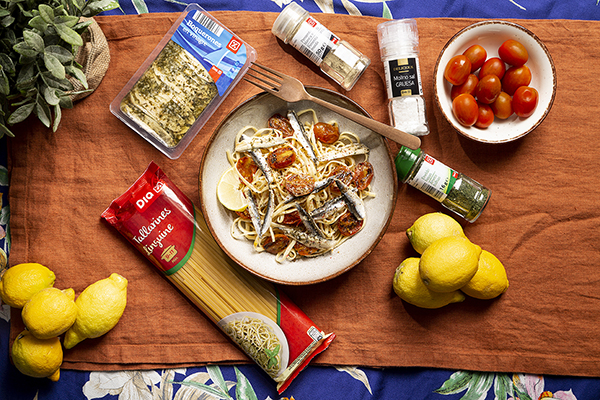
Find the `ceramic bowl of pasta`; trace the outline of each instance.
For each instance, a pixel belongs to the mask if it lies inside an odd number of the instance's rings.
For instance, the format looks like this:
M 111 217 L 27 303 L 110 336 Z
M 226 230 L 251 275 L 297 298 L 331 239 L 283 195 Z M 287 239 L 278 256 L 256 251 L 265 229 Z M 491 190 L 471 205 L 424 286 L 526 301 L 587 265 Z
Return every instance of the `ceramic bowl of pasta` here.
M 555 99 L 557 79 L 555 67 L 551 56 L 545 45 L 533 32 L 522 26 L 506 21 L 491 20 L 475 23 L 461 30 L 446 43 L 437 60 L 434 70 L 434 84 L 435 100 L 444 117 L 460 135 L 476 141 L 493 144 L 510 142 L 522 138 L 537 128 L 547 116 Z
M 289 103 L 262 92 L 236 108 L 220 123 L 205 149 L 199 176 L 199 188 L 202 211 L 212 234 L 225 252 L 236 262 L 254 274 L 276 283 L 295 285 L 318 283 L 340 275 L 362 261 L 377 245 L 390 222 L 397 195 L 397 180 L 387 141 L 380 135 L 323 107 L 309 101 Z M 330 102 L 367 115 L 361 107 L 339 93 L 320 88 L 308 87 L 310 93 Z

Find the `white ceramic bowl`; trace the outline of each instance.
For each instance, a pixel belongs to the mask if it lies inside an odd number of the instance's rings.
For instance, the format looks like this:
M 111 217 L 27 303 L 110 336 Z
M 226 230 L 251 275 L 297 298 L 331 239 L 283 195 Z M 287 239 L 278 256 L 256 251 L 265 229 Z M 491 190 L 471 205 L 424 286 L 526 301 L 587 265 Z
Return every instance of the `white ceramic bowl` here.
M 347 271 L 364 259 L 376 246 L 390 223 L 397 195 L 397 178 L 387 142 L 378 134 L 323 107 L 309 101 L 288 103 L 268 93 L 261 93 L 242 104 L 230 113 L 219 125 L 210 140 L 205 150 L 201 165 L 199 177 L 199 190 L 202 210 L 212 234 L 223 250 L 236 262 L 251 272 L 273 282 L 292 285 L 300 285 L 320 282 L 330 279 Z M 312 258 L 304 258 L 291 262 L 277 263 L 273 255 L 266 252 L 258 253 L 254 250 L 252 242 L 244 239 L 234 239 L 231 234 L 231 228 L 234 216 L 219 203 L 216 193 L 217 184 L 223 172 L 230 167 L 225 150 L 233 151 L 235 137 L 239 130 L 246 126 L 265 127 L 269 117 L 276 113 L 285 115 L 288 109 L 298 111 L 313 108 L 321 121 L 338 121 L 340 128 L 357 134 L 362 142 L 370 149 L 369 161 L 373 165 L 375 173 L 372 183 L 372 190 L 377 196 L 365 201 L 367 218 L 364 226 L 360 232 L 335 249 L 320 256 Z M 367 114 L 363 109 L 346 97 L 336 92 L 320 88 L 308 87 L 308 91 L 313 95 L 360 113 Z
M 541 124 L 549 112 L 554 101 L 556 90 L 556 72 L 552 58 L 546 47 L 536 35 L 527 29 L 512 22 L 492 20 L 473 24 L 461 30 L 449 40 L 441 52 L 436 63 L 434 71 L 434 84 L 435 100 L 445 118 L 461 135 L 480 142 L 491 143 L 503 143 L 518 139 L 528 134 Z M 529 86 L 535 88 L 539 94 L 539 100 L 535 113 L 526 118 L 520 118 L 514 114 L 506 120 L 496 118 L 489 128 L 466 127 L 460 124 L 453 114 L 450 94 L 452 85 L 444 79 L 444 71 L 448 62 L 453 56 L 462 54 L 466 49 L 475 44 L 483 46 L 487 52 L 487 58 L 498 57 L 498 49 L 502 43 L 509 39 L 515 39 L 524 45 L 528 52 L 529 58 L 526 64 L 532 72 L 532 80 Z

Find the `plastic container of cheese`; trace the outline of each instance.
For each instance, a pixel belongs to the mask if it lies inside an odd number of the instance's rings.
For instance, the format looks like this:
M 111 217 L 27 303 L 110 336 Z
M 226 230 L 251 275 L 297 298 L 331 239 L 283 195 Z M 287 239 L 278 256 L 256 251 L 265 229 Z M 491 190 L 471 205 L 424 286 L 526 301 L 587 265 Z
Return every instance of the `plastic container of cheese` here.
M 178 159 L 183 152 L 246 72 L 256 57 L 255 50 L 197 4 L 190 4 L 109 106 L 111 112 L 170 159 Z

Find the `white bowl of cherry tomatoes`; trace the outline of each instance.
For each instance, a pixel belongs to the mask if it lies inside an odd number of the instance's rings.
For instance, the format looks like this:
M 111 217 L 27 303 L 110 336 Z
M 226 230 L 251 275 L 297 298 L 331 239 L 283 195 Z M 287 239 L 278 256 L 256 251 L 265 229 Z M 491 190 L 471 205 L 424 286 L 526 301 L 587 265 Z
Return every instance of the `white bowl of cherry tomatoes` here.
M 541 124 L 551 109 L 556 94 L 556 72 L 552 58 L 546 47 L 536 35 L 524 27 L 510 22 L 493 20 L 476 23 L 461 30 L 449 40 L 439 55 L 434 72 L 434 84 L 435 100 L 445 118 L 461 135 L 480 142 L 491 143 L 503 143 L 522 138 Z

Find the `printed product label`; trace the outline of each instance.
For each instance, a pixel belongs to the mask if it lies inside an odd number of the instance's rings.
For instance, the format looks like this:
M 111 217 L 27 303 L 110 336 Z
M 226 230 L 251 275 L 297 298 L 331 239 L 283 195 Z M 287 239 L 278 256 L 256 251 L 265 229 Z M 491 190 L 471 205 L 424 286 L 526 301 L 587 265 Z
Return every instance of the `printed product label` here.
M 188 13 L 173 35 L 172 40 L 178 44 L 194 57 L 199 60 L 216 83 L 219 93 L 221 97 L 231 84 L 247 60 L 246 47 L 241 40 L 233 35 L 210 17 L 198 10 L 194 10 Z
M 422 95 L 423 93 L 419 65 L 416 58 L 404 58 L 402 59 L 391 60 L 384 64 L 384 68 L 386 77 L 386 85 L 388 93 L 388 98 L 392 98 L 404 96 L 417 95 Z
M 320 66 L 324 58 L 339 42 L 339 38 L 317 21 L 309 16 L 300 26 L 297 32 L 289 43 L 317 65 Z
M 426 155 L 418 171 L 412 179 L 408 181 L 409 184 L 441 202 L 444 200 L 458 178 L 458 174 L 456 172 L 432 157 Z
M 129 202 L 135 211 L 123 224 L 122 229 L 135 247 L 167 275 L 175 273 L 187 262 L 193 249 L 195 230 L 192 204 L 179 202 L 170 187 L 170 182 L 160 179 L 153 180 L 149 179 L 139 181 L 139 185 L 130 193 Z

